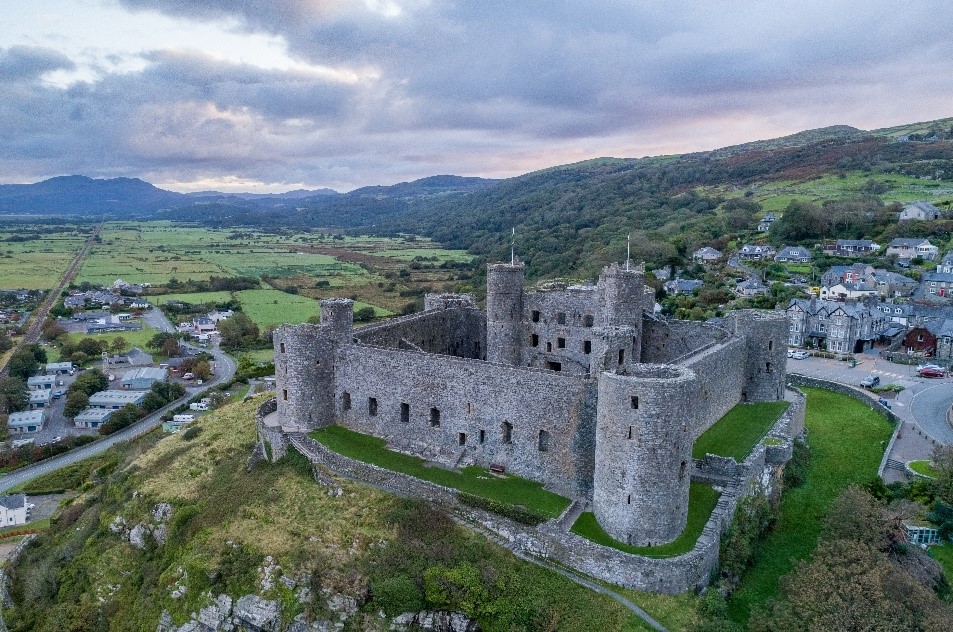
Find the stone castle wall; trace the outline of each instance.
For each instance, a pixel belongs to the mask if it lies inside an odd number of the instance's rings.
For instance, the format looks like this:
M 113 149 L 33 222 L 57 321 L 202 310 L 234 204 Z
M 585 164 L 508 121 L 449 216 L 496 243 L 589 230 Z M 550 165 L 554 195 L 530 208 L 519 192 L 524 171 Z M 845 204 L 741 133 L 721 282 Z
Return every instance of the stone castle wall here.
M 695 353 L 714 342 L 726 339 L 731 334 L 724 329 L 699 321 L 661 320 L 646 317 L 643 324 L 642 351 L 642 361 L 646 363 L 668 364 L 673 363 L 687 355 Z
M 590 372 L 590 365 L 595 337 L 593 326 L 601 317 L 595 298 L 595 285 L 577 288 L 570 288 L 564 291 L 541 291 L 525 293 L 523 301 L 523 313 L 522 334 L 524 342 L 522 365 L 547 369 L 550 361 L 560 363 L 562 371 L 575 375 L 584 375 Z
M 389 440 L 396 448 L 454 465 L 474 463 L 487 467 L 492 463 L 505 466 L 508 472 L 547 483 L 547 487 L 565 495 L 577 496 L 590 494 L 594 458 L 595 380 L 552 372 L 442 356 L 351 344 L 339 352 L 334 408 L 340 425 Z
M 383 323 L 355 330 L 354 338 L 361 343 L 382 347 L 389 347 L 397 349 L 420 350 L 425 352 L 467 358 L 483 359 L 486 351 L 486 318 L 482 311 L 471 307 L 429 311 L 387 321 Z
M 728 341 L 705 348 L 696 354 L 684 358 L 679 364 L 694 371 L 698 378 L 698 396 L 689 404 L 697 414 L 693 416 L 693 439 L 697 438 L 722 417 L 741 400 L 745 385 L 746 344 L 744 340 L 732 337 Z

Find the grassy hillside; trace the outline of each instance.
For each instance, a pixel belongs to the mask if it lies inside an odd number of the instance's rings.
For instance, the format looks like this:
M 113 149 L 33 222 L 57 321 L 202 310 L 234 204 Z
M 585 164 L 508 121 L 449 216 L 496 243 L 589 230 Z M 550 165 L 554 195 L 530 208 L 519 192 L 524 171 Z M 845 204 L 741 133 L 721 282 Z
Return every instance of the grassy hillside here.
M 132 447 L 124 458 L 106 459 L 67 481 L 75 485 L 86 475 L 99 482 L 84 482 L 81 493 L 52 520 L 50 528 L 26 553 L 12 573 L 12 594 L 17 605 L 5 614 L 11 630 L 154 630 L 164 610 L 179 625 L 222 592 L 236 598 L 249 593 L 281 601 L 284 623 L 301 612 L 315 620 L 339 620 L 332 607 L 352 597 L 359 610 L 345 623 L 348 630 L 384 630 L 388 623 L 378 612 L 393 616 L 405 610 L 436 608 L 464 611 L 479 620 L 484 630 L 583 629 L 628 630 L 644 629 L 621 605 L 534 565 L 525 563 L 423 504 L 402 500 L 362 485 L 343 483 L 343 495 L 335 496 L 314 482 L 307 463 L 299 456 L 275 465 L 260 464 L 251 475 L 244 468 L 255 438 L 252 418 L 259 401 L 229 406 L 196 422 L 199 435 L 187 441 L 182 434 L 161 438 L 156 435 Z M 162 523 L 168 531 L 164 545 L 147 536 L 144 549 L 135 548 L 121 534 L 138 524 L 155 525 Z M 160 501 L 172 504 L 172 517 L 158 521 L 152 511 Z

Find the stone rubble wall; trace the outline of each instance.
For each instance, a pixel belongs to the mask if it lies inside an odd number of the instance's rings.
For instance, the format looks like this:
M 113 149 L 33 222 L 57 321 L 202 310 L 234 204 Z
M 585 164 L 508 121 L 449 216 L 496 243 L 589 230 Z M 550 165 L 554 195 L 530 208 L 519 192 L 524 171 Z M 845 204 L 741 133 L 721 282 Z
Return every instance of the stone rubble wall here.
M 409 343 L 423 352 L 467 358 L 484 359 L 486 351 L 486 318 L 482 311 L 472 307 L 429 311 L 400 318 L 392 319 L 382 323 L 354 330 L 354 339 L 360 343 L 373 346 L 396 348 L 406 348 L 405 343 Z
M 275 427 L 265 425 L 264 420 L 266 416 L 276 411 L 278 407 L 277 398 L 272 398 L 261 404 L 256 413 L 256 425 L 258 437 L 258 443 L 267 459 L 269 455 L 272 462 L 279 460 L 287 453 L 288 443 L 287 437 L 279 426 Z

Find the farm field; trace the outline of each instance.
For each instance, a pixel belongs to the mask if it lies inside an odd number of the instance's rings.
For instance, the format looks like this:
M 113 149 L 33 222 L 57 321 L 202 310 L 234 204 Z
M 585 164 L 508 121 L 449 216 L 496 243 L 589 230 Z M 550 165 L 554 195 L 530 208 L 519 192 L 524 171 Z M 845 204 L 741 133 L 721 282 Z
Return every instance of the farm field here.
M 0 225 L 0 289 L 51 289 L 64 273 L 87 237 L 86 233 L 78 232 L 73 226 L 68 229 L 39 225 L 26 225 L 6 226 Z
M 249 314 L 261 327 L 281 322 L 302 322 L 317 311 L 305 300 L 347 295 L 356 301 L 355 309 L 371 305 L 379 318 L 400 311 L 416 297 L 429 290 L 445 291 L 457 286 L 460 266 L 466 268 L 472 257 L 464 251 L 444 249 L 424 238 L 344 237 L 328 233 L 284 231 L 271 234 L 253 230 L 210 229 L 164 222 L 125 223 L 105 223 L 100 239 L 80 271 L 75 283 L 110 284 L 119 277 L 129 282 L 149 284 L 161 298 L 191 303 L 229 301 L 229 292 L 183 292 L 183 283 L 208 281 L 209 277 L 249 276 L 261 279 L 261 291 L 292 289 L 288 299 L 263 294 L 246 296 Z

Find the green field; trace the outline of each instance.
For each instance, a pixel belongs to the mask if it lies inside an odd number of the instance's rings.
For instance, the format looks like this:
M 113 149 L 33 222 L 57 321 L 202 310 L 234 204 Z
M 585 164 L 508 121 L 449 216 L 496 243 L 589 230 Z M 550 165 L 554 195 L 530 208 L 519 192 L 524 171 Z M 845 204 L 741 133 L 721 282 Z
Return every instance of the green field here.
M 680 536 L 670 543 L 658 546 L 632 546 L 617 541 L 603 530 L 592 512 L 583 512 L 571 528 L 572 532 L 599 544 L 630 553 L 656 558 L 672 557 L 689 552 L 694 546 L 710 517 L 721 494 L 708 485 L 697 483 L 690 484 L 687 524 Z
M 708 454 L 730 457 L 739 462 L 743 461 L 753 448 L 778 420 L 790 403 L 783 402 L 740 403 L 734 407 L 695 441 L 692 452 L 693 459 L 702 459 Z
M 514 506 L 522 506 L 550 518 L 558 517 L 571 503 L 568 499 L 544 489 L 541 484 L 511 475 L 497 476 L 480 467 L 467 467 L 457 472 L 427 465 L 425 461 L 415 457 L 394 452 L 387 449 L 385 440 L 351 431 L 339 426 L 330 426 L 310 433 L 310 436 L 332 450 L 348 457 L 478 496 Z
M 48 226 L 26 226 L 8 227 L 0 226 L 0 289 L 48 289 L 54 287 L 65 272 L 79 249 L 85 241 L 86 235 L 75 231 L 59 232 L 50 231 Z M 8 239 L 26 236 L 28 241 L 8 241 Z
M 879 464 L 892 431 L 890 423 L 877 411 L 847 396 L 819 389 L 805 388 L 807 395 L 806 425 L 811 458 L 805 482 L 802 486 L 786 491 L 782 497 L 778 519 L 773 529 L 759 540 L 754 562 L 729 602 L 729 614 L 738 622 L 746 621 L 753 607 L 777 596 L 781 577 L 792 570 L 796 561 L 807 559 L 816 545 L 823 517 L 835 497 L 848 486 L 865 484 L 876 477 Z
M 394 258 L 405 261 L 412 261 L 416 259 L 438 263 L 442 263 L 446 261 L 459 262 L 470 262 L 474 257 L 464 251 L 456 250 L 449 250 L 438 248 L 407 248 L 405 249 L 385 249 L 372 251 L 370 254 L 378 256 Z
M 121 337 L 126 340 L 127 344 L 126 351 L 136 347 L 151 354 L 156 360 L 160 357 L 155 350 L 147 348 L 147 344 L 156 333 L 154 328 L 145 325 L 142 330 L 136 331 L 111 332 L 100 334 L 70 333 L 67 337 L 74 343 L 86 338 L 91 338 L 98 341 L 103 341 L 110 345 L 117 337 Z M 59 347 L 54 346 L 47 349 L 50 362 L 60 361 L 60 351 Z M 91 359 L 93 363 L 97 359 Z

